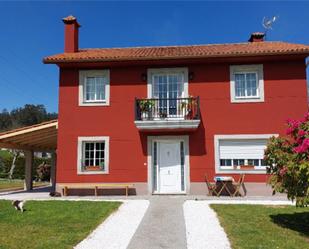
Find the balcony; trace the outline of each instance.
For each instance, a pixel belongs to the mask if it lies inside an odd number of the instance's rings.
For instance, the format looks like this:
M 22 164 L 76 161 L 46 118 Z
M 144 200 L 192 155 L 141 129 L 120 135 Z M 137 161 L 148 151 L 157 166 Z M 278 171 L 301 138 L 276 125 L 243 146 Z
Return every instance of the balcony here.
M 199 97 L 189 97 L 187 98 L 155 98 L 139 99 L 135 99 L 135 124 L 138 129 L 143 130 L 171 130 L 169 129 L 178 130 L 193 130 L 197 129 L 200 123 L 200 112 Z

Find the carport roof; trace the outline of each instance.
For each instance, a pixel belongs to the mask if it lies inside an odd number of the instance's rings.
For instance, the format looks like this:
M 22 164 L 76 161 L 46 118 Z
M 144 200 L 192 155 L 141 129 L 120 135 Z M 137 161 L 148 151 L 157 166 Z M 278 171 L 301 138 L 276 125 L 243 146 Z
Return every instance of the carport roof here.
M 20 128 L 0 133 L 0 148 L 6 148 L 27 150 L 42 151 L 49 151 L 57 149 L 57 136 L 58 120 L 50 120 L 52 121 L 45 122 L 38 124 L 30 126 Z

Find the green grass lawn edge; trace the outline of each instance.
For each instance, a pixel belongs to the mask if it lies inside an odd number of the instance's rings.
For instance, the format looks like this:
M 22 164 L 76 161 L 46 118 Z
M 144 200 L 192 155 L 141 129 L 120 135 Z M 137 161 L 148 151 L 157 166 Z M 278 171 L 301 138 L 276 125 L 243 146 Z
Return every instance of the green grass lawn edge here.
M 72 248 L 89 235 L 95 228 L 120 207 L 121 202 L 107 201 L 64 201 L 60 200 L 36 201 L 27 201 L 25 206 L 26 210 L 24 213 L 18 212 L 12 208 L 11 201 L 0 200 L 0 249 L 14 249 L 21 248 L 26 249 L 30 248 L 39 249 L 39 248 L 50 249 L 54 248 L 63 249 Z
M 297 208 L 294 206 L 275 206 L 234 204 L 210 204 L 211 208 L 216 212 L 221 225 L 224 229 L 231 243 L 233 249 L 285 249 L 309 249 L 309 208 Z

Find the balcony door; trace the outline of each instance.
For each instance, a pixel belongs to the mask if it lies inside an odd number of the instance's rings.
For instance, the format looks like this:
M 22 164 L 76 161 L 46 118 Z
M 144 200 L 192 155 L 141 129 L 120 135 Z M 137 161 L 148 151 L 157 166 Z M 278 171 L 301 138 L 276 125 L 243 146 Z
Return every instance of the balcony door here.
M 181 117 L 181 102 L 182 102 L 181 98 L 187 97 L 186 85 L 187 79 L 186 70 L 176 69 L 167 70 L 169 69 L 159 70 L 159 69 L 151 73 L 151 92 L 149 97 L 153 98 L 158 99 L 156 106 L 155 105 L 156 116 L 165 116 L 174 118 Z

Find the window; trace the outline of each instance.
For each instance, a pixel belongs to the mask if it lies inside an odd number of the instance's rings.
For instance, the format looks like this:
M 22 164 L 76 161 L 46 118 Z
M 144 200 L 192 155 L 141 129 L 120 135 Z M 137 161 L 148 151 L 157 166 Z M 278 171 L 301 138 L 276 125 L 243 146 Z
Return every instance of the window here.
M 84 105 L 109 105 L 109 70 L 80 70 L 79 97 L 79 105 L 83 106 Z
M 78 174 L 97 174 L 108 173 L 108 165 L 109 159 L 108 161 L 109 145 L 109 137 L 78 137 Z
M 264 92 L 263 69 L 263 65 L 245 65 L 243 66 L 230 66 L 230 75 L 231 81 L 230 85 L 231 93 L 231 102 L 264 102 Z
M 186 97 L 188 96 L 188 68 L 161 68 L 163 69 L 157 68 L 159 69 L 148 69 L 148 98 L 159 98 L 163 99 L 170 98 L 170 99 Z
M 148 98 L 154 98 L 159 99 L 157 109 L 158 113 L 166 114 L 170 117 L 175 117 L 181 115 L 182 110 L 180 107 L 179 101 L 181 101 L 177 99 L 188 97 L 188 68 L 165 68 L 161 69 L 148 69 Z
M 266 166 L 264 160 L 264 151 L 266 147 L 268 139 L 274 135 L 270 134 L 261 135 L 215 135 L 215 156 L 216 172 L 227 173 L 231 171 L 241 172 L 241 166 L 245 165 L 249 165 L 254 166 L 253 172 L 254 170 L 258 173 L 265 172 Z

